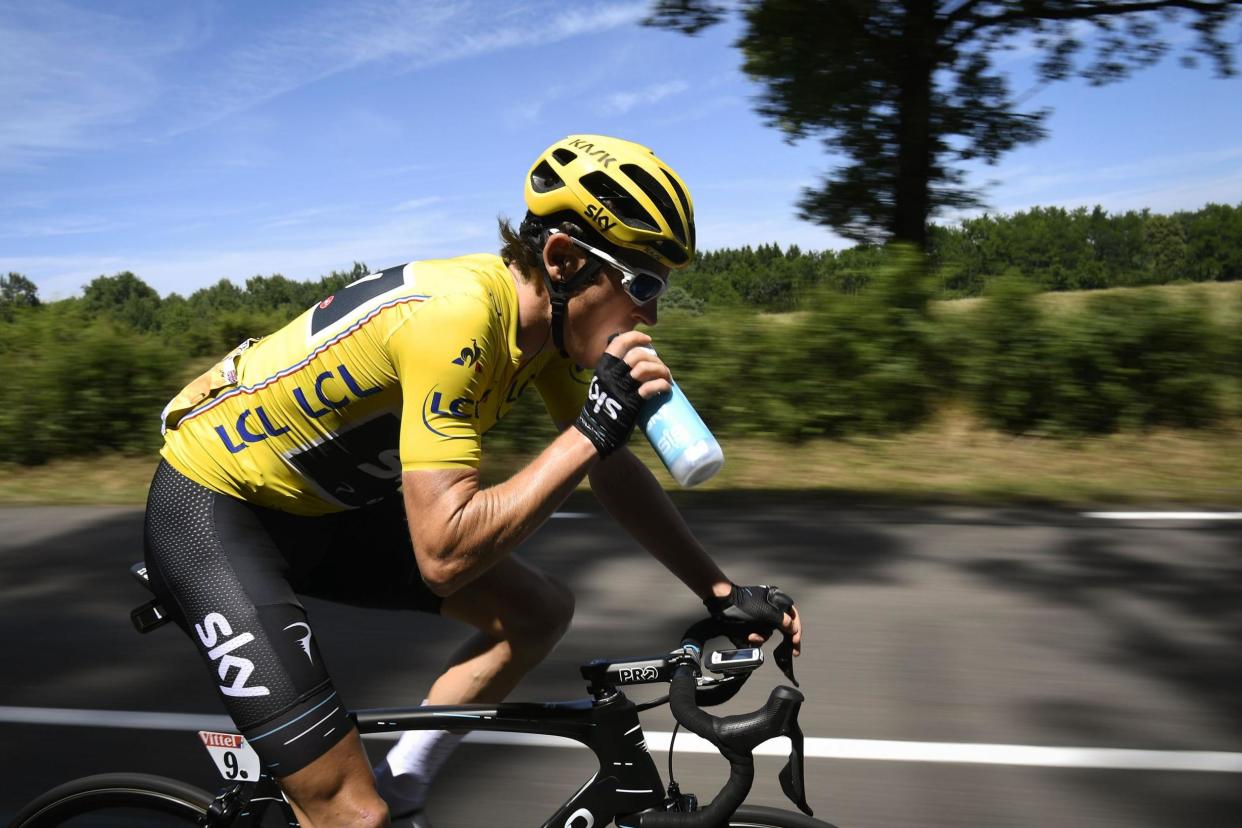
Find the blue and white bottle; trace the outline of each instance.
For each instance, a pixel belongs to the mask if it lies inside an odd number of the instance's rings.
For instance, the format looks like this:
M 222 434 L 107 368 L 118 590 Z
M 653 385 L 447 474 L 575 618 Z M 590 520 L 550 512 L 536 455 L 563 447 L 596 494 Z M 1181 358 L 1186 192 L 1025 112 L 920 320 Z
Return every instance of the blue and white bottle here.
M 660 458 L 678 484 L 687 488 L 700 484 L 715 475 L 724 464 L 724 456 L 721 447 L 678 385 L 674 381 L 672 391 L 653 398 L 645 403 L 640 411 L 637 423 Z

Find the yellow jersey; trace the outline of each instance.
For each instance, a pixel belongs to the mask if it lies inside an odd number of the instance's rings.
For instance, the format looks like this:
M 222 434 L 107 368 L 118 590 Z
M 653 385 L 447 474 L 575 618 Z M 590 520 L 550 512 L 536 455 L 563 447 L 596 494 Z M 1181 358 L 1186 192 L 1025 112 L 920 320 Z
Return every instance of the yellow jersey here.
M 384 498 L 396 489 L 402 471 L 479 467 L 482 435 L 495 425 L 533 382 L 555 422 L 570 423 L 585 400 L 590 374 L 553 350 L 524 361 L 517 345 L 518 299 L 512 274 L 498 256 L 479 254 L 452 259 L 414 262 L 365 276 L 319 303 L 270 336 L 247 343 L 186 389 L 165 409 L 163 457 L 184 475 L 215 491 L 286 512 L 313 515 L 360 507 Z

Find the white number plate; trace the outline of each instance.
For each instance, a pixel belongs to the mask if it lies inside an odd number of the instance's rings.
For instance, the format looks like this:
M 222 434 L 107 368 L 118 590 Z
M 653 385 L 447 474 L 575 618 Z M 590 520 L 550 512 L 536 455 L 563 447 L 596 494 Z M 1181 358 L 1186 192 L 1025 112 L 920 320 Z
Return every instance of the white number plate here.
M 235 734 L 204 731 L 200 731 L 199 736 L 223 777 L 231 781 L 257 781 L 260 775 L 260 760 L 258 755 L 242 736 Z

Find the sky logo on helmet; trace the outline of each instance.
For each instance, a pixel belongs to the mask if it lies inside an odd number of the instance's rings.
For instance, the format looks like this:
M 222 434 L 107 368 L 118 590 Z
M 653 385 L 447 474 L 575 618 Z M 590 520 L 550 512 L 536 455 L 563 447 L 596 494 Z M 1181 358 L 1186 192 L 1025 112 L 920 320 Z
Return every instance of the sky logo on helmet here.
M 598 205 L 588 205 L 586 208 L 586 216 L 598 225 L 601 230 L 606 232 L 616 226 L 617 221 L 608 217 L 603 207 Z

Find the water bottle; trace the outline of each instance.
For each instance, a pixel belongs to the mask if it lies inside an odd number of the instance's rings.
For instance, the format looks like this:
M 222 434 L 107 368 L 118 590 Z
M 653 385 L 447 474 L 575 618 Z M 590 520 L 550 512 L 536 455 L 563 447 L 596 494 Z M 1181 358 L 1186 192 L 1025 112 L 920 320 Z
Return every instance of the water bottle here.
M 672 390 L 646 401 L 640 411 L 637 423 L 675 480 L 683 487 L 689 488 L 705 481 L 715 475 L 724 464 L 724 455 L 720 445 L 679 387 L 674 381 Z

